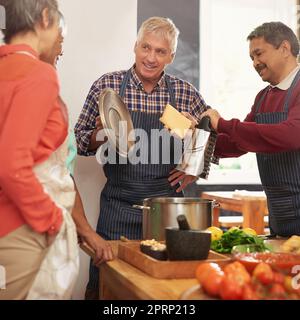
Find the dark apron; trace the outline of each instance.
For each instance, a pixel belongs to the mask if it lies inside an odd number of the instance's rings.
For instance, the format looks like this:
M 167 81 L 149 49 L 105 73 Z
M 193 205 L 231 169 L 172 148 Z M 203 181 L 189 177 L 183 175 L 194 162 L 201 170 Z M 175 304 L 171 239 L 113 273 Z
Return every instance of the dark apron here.
M 295 151 L 266 154 L 262 153 L 257 153 L 257 159 L 258 167 L 263 188 L 266 194 L 267 198 L 269 214 L 269 223 L 271 234 L 282 236 L 290 236 L 296 234 L 300 235 L 300 150 Z M 287 93 L 284 104 L 283 112 L 263 113 L 259 113 L 263 101 L 268 91 L 268 88 L 256 106 L 256 111 L 255 122 L 261 124 L 277 124 L 283 122 L 288 118 L 289 102 L 294 89 L 300 78 L 300 70 L 297 74 Z
M 176 167 L 179 160 L 181 152 L 174 154 L 174 141 L 172 137 L 169 150 L 164 150 L 160 144 L 159 149 L 159 161 L 156 165 L 151 163 L 145 164 L 138 163 L 134 165 L 129 163 L 125 165 L 119 164 L 105 164 L 103 168 L 107 181 L 105 186 L 101 193 L 100 204 L 100 213 L 96 229 L 97 233 L 107 240 L 119 240 L 121 235 L 131 239 L 142 239 L 142 210 L 131 207 L 135 204 L 142 205 L 145 198 L 160 197 L 160 196 L 169 197 L 182 197 L 184 193 L 175 193 L 180 184 L 172 187 L 168 181 L 170 171 Z M 142 129 L 147 132 L 148 137 L 151 137 L 151 129 L 164 129 L 159 120 L 161 113 L 149 113 L 130 110 L 133 125 L 135 129 Z M 96 288 L 98 284 L 98 269 L 91 264 L 90 267 L 90 280 L 88 286 L 90 288 Z M 165 77 L 172 106 L 176 106 L 175 94 L 172 88 L 169 77 L 166 75 Z M 122 83 L 119 94 L 123 99 L 126 87 L 130 80 L 131 72 L 130 69 L 126 74 Z M 151 158 L 151 153 L 155 152 L 149 140 L 148 151 L 148 162 Z M 164 153 L 168 153 L 170 160 L 169 164 L 162 164 Z M 170 135 L 165 129 L 164 134 Z

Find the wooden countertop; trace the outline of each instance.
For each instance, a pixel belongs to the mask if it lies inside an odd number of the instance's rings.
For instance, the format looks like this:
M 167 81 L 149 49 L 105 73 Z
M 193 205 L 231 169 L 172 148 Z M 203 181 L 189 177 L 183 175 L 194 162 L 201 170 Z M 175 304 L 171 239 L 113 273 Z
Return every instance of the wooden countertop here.
M 243 228 L 249 227 L 255 230 L 259 234 L 264 234 L 264 230 L 265 226 L 264 217 L 267 212 L 267 202 L 266 197 L 264 192 L 221 192 L 203 192 L 201 196 L 204 199 L 215 200 L 219 203 L 220 207 L 213 207 L 213 226 L 219 226 L 220 209 L 232 211 L 241 212 L 243 218 L 242 221 Z
M 157 279 L 150 276 L 127 263 L 117 258 L 115 260 L 102 264 L 100 268 L 100 297 L 104 299 L 136 300 L 138 299 L 149 300 L 178 300 L 184 291 L 197 284 L 197 279 Z M 119 241 L 111 241 L 115 255 L 117 256 L 117 249 Z
M 100 299 L 113 300 L 178 300 L 188 290 L 198 285 L 198 281 L 195 279 L 157 279 L 150 276 L 140 270 L 120 259 L 116 258 L 115 260 L 105 263 L 100 266 Z M 193 295 L 193 299 L 206 299 L 206 296 L 198 290 Z M 267 242 L 272 245 L 274 249 L 285 240 L 268 240 Z M 117 258 L 118 245 L 121 241 L 111 241 L 114 252 Z

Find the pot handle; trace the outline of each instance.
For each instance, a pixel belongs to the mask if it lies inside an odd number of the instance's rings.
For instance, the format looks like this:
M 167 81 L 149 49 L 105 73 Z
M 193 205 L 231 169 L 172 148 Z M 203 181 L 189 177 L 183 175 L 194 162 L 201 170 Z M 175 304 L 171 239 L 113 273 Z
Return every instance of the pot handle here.
M 217 208 L 221 207 L 220 203 L 215 200 L 212 201 L 212 206 L 213 208 Z
M 147 206 L 137 205 L 132 205 L 133 208 L 144 210 L 145 209 L 146 210 L 150 210 L 151 208 Z

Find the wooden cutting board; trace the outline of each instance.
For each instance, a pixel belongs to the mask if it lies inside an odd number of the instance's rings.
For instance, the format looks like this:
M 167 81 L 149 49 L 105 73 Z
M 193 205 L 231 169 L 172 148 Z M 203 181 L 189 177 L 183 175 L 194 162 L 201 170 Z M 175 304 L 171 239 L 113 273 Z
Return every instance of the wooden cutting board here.
M 140 241 L 131 241 L 129 242 L 120 243 L 118 247 L 118 258 L 130 264 L 151 276 L 155 278 L 164 279 L 171 279 L 194 278 L 196 269 L 199 264 L 205 262 L 215 262 L 221 265 L 227 264 L 231 259 L 230 257 L 217 253 L 213 251 L 210 251 L 208 259 L 204 260 L 190 261 L 163 261 L 157 260 L 145 254 L 140 251 Z

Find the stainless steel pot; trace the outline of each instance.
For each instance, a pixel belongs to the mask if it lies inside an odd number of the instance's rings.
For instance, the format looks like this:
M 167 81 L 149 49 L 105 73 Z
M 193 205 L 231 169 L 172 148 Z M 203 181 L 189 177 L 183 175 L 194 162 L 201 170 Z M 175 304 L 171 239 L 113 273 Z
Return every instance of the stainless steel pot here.
M 134 205 L 135 208 L 143 209 L 143 239 L 154 239 L 158 241 L 165 240 L 165 227 L 179 227 L 176 219 L 178 215 L 185 214 L 191 229 L 203 230 L 212 225 L 212 209 L 220 205 L 213 200 L 209 200 L 197 198 L 185 198 L 163 197 L 157 198 L 148 198 L 143 200 L 143 206 L 138 205 Z

